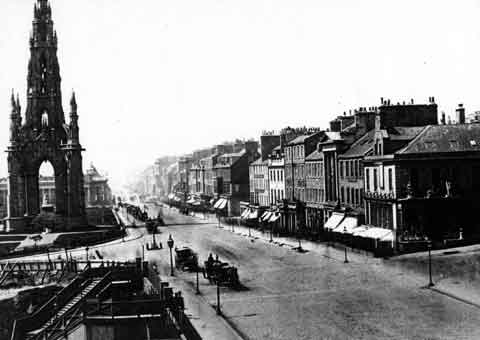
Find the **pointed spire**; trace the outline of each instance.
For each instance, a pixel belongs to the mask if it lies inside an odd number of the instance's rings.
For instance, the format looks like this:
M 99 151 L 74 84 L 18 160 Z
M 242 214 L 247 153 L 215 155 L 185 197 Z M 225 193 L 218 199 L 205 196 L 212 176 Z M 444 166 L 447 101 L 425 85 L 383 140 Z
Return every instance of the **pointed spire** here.
M 71 107 L 71 111 L 72 115 L 74 112 L 76 115 L 77 110 L 77 106 L 75 94 L 75 92 L 72 88 L 72 95 L 70 103 Z
M 16 108 L 16 103 L 15 98 L 14 89 L 12 89 L 11 100 L 11 105 L 13 110 L 17 109 Z
M 21 107 L 19 98 L 19 94 L 17 92 L 16 103 L 17 111 L 20 116 L 21 113 Z

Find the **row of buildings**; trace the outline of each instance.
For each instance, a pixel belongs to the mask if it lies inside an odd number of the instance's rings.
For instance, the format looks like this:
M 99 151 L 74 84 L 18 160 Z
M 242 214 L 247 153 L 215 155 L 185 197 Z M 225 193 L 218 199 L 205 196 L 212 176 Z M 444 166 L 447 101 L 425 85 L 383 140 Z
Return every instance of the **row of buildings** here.
M 381 99 L 379 106 L 359 108 L 332 119 L 328 128 L 286 128 L 279 132 L 263 132 L 259 142 L 251 141 L 220 145 L 178 158 L 176 183 L 171 186 L 170 199 L 195 206 L 212 205 L 227 216 L 240 216 L 247 221 L 252 220 L 257 224 L 273 227 L 278 232 L 313 237 L 321 237 L 329 233 L 369 238 L 376 243 L 386 243 L 393 249 L 406 249 L 413 244 L 434 241 L 443 242 L 477 237 L 479 228 L 474 207 L 479 203 L 480 183 L 480 123 L 466 121 L 465 108 L 460 104 L 456 110 L 454 121 L 439 113 L 434 97 L 430 97 L 425 105 L 412 102 L 392 104 L 390 100 Z

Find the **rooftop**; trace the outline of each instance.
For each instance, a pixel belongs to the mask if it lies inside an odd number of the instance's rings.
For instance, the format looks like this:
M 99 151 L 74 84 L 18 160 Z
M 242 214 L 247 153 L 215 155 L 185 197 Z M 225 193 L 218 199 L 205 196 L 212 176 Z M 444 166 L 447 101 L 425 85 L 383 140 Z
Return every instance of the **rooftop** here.
M 435 153 L 464 152 L 480 151 L 480 124 L 476 123 L 469 124 L 441 125 L 431 125 L 427 126 L 406 146 L 398 151 L 397 154 Z
M 354 143 L 351 146 L 347 151 L 340 156 L 341 157 L 353 157 L 362 156 L 366 155 L 369 151 L 373 149 L 374 141 L 374 137 L 375 131 L 376 130 L 372 129 L 361 137 Z
M 407 127 L 398 126 L 394 127 L 391 127 L 381 131 L 386 135 L 384 136 L 390 139 L 390 140 L 399 141 L 408 141 L 413 139 L 420 133 L 425 129 L 425 126 L 415 126 Z
M 300 144 L 304 143 L 306 139 L 312 136 L 316 135 L 321 132 L 320 131 L 313 133 L 309 134 L 305 134 L 297 137 L 288 143 L 287 145 L 293 145 Z

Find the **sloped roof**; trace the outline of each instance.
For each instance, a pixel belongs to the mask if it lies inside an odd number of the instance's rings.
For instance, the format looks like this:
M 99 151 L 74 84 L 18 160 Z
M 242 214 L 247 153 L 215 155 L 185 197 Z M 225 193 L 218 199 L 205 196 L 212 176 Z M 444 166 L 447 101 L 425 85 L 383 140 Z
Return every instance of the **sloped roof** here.
M 323 153 L 318 151 L 318 149 L 316 149 L 316 150 L 308 155 L 305 159 L 307 161 L 315 160 L 319 160 L 323 159 Z
M 346 152 L 339 156 L 342 157 L 350 157 L 363 156 L 373 149 L 374 141 L 375 130 L 373 129 L 372 129 L 361 137 L 351 145 L 351 146 Z
M 340 132 L 328 131 L 325 133 L 329 140 L 341 140 L 342 138 L 341 134 Z
M 387 134 L 388 138 L 393 141 L 406 141 L 414 139 L 414 138 L 426 128 L 425 126 L 413 126 L 409 127 L 397 126 L 395 127 L 391 127 L 384 130 Z
M 312 136 L 319 134 L 320 132 L 325 133 L 324 131 L 318 131 L 318 132 L 307 134 L 301 135 L 297 137 L 288 143 L 286 144 L 289 145 L 293 145 L 300 144 L 304 143 L 306 139 Z
M 227 168 L 231 166 L 237 162 L 242 156 L 246 154 L 246 150 L 244 149 L 240 151 L 241 152 L 224 154 L 219 157 L 218 162 L 215 166 L 215 168 Z M 230 159 L 227 163 L 222 162 L 223 158 L 224 160 L 225 158 L 229 158 Z
M 439 125 L 429 125 L 413 140 L 408 145 L 396 152 L 398 154 L 434 153 L 463 152 L 480 151 L 480 124 L 473 123 L 471 124 Z
M 265 163 L 269 163 L 266 161 L 262 161 L 262 159 L 260 156 L 259 158 L 252 162 L 251 165 L 261 165 Z

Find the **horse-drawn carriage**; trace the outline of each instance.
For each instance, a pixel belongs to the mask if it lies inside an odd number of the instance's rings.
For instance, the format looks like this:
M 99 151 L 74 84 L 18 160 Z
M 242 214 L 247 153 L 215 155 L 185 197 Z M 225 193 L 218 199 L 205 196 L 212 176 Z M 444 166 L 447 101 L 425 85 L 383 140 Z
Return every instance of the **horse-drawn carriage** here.
M 198 256 L 191 248 L 187 247 L 183 247 L 181 248 L 175 248 L 175 265 L 177 269 L 184 270 L 188 270 L 193 271 L 198 270 Z
M 232 266 L 225 262 L 219 261 L 218 258 L 215 260 L 210 256 L 208 260 L 204 262 L 205 266 L 205 269 L 203 273 L 205 278 L 206 278 L 212 283 L 220 285 L 225 285 L 233 287 L 240 285 L 239 279 L 238 272 L 236 267 Z

